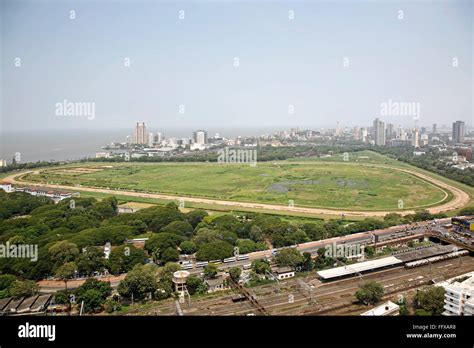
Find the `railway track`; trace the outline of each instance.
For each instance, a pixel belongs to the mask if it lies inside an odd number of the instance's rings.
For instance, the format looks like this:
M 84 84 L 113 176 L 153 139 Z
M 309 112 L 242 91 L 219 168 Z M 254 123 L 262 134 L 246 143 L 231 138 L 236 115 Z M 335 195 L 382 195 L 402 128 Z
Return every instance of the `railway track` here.
M 358 288 L 361 279 L 350 278 L 330 283 L 324 283 L 314 289 L 313 303 L 310 303 L 309 296 L 300 289 L 295 278 L 281 285 L 280 293 L 274 285 L 267 285 L 263 287 L 251 288 L 251 292 L 255 295 L 259 303 L 271 315 L 325 315 L 343 308 L 353 306 L 354 294 Z M 431 279 L 441 277 L 448 278 L 474 270 L 474 259 L 466 255 L 459 266 L 457 259 L 448 260 L 435 264 L 430 270 L 430 266 L 424 266 L 408 271 L 402 267 L 364 275 L 362 281 L 376 280 L 382 284 L 386 290 L 385 298 L 389 298 L 395 294 L 429 284 Z M 238 303 L 231 303 L 232 294 L 210 301 L 194 302 L 189 310 L 184 309 L 184 315 L 245 315 L 251 313 L 256 313 L 256 308 L 246 301 Z M 314 281 L 316 276 L 304 278 L 307 283 Z

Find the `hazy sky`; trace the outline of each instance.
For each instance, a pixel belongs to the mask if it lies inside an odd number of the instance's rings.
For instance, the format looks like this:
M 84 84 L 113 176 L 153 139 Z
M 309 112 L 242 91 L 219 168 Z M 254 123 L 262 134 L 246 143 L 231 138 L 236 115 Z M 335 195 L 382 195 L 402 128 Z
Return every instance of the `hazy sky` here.
M 414 2 L 378 1 L 231 2 L 85 1 L 19 1 L 1 0 L 1 112 L 2 130 L 70 128 L 131 128 L 136 121 L 144 121 L 153 128 L 182 126 L 204 127 L 258 127 L 267 126 L 334 127 L 337 121 L 344 125 L 369 125 L 380 113 L 380 104 L 387 101 L 420 103 L 420 125 L 447 124 L 459 119 L 473 125 L 473 1 Z M 95 117 L 56 115 L 56 103 L 64 101 L 87 102 L 95 107 Z M 381 118 L 397 124 L 414 125 L 412 117 L 394 115 Z M 75 19 L 71 19 L 71 10 L 75 11 Z M 184 105 L 184 113 L 180 113 L 180 105 Z M 130 66 L 124 64 L 128 57 Z

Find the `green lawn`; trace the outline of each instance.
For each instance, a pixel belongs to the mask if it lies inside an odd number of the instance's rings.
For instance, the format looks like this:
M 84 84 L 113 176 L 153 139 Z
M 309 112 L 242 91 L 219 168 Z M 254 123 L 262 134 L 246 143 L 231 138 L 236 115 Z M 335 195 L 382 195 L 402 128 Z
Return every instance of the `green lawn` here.
M 398 201 L 403 199 L 404 209 L 421 208 L 436 204 L 446 196 L 443 190 L 409 174 L 387 168 L 374 167 L 370 164 L 394 165 L 399 166 L 397 162 L 369 151 L 350 155 L 348 163 L 339 155 L 324 159 L 296 160 L 303 163 L 294 163 L 290 161 L 270 162 L 259 162 L 257 166 L 209 163 L 161 164 L 120 163 L 116 164 L 77 164 L 59 168 L 49 169 L 39 174 L 30 174 L 24 179 L 50 183 L 108 188 L 113 189 L 136 190 L 169 194 L 206 197 L 218 199 L 287 205 L 290 199 L 297 206 L 359 210 L 398 210 Z M 94 168 L 98 171 L 78 170 L 73 168 Z

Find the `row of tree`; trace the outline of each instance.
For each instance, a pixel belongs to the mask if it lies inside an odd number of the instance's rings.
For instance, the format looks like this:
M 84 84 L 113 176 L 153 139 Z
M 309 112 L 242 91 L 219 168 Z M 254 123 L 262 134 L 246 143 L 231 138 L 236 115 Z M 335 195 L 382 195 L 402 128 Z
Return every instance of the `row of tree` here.
M 417 291 L 411 303 L 414 311 L 414 315 L 419 316 L 438 316 L 442 314 L 444 310 L 445 289 L 442 287 L 427 287 L 427 288 Z M 379 283 L 375 281 L 369 281 L 360 285 L 359 288 L 355 294 L 355 296 L 359 303 L 367 305 L 374 305 L 380 301 L 384 295 L 384 287 Z M 407 308 L 407 302 L 404 298 L 400 303 L 400 315 L 406 315 L 410 314 Z

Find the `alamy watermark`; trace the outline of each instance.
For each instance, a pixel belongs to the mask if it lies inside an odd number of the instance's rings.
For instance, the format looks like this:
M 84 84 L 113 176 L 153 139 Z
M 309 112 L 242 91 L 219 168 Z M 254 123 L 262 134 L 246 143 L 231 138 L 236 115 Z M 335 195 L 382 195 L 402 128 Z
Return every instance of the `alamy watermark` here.
M 86 117 L 90 120 L 95 119 L 95 102 L 72 102 L 65 99 L 64 100 L 55 104 L 55 112 L 56 116 L 69 116 L 82 117 Z
M 218 150 L 218 157 L 217 162 L 221 164 L 225 163 L 236 164 L 248 164 L 251 166 L 256 166 L 257 162 L 257 149 L 232 149 L 228 147 Z
M 0 258 L 21 258 L 30 259 L 31 262 L 36 262 L 38 259 L 38 244 L 10 244 L 8 241 L 4 244 L 0 244 Z
M 411 116 L 415 119 L 419 119 L 420 115 L 421 108 L 421 104 L 418 102 L 395 102 L 390 99 L 389 100 L 380 104 L 380 116 Z
M 326 251 L 325 252 L 325 257 L 334 258 L 342 258 L 351 259 L 358 258 L 363 259 L 365 254 L 364 253 L 364 245 L 358 244 L 341 244 L 337 245 L 334 241 L 333 243 L 325 246 Z

